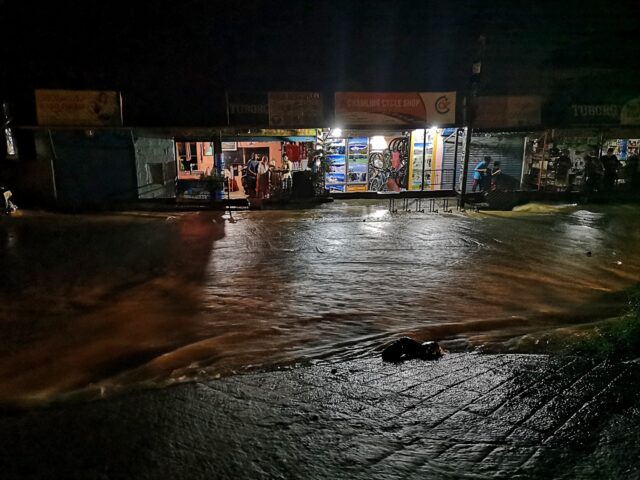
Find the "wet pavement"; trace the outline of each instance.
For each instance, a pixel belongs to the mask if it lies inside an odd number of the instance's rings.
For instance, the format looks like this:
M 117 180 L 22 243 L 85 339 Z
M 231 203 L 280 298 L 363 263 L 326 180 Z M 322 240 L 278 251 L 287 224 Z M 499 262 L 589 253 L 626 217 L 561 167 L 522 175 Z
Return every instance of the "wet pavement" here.
M 385 364 L 376 356 L 260 373 L 238 375 L 209 382 L 184 384 L 159 390 L 148 390 L 107 399 L 0 416 L 0 462 L 3 479 L 64 479 L 355 478 L 427 478 L 431 479 L 486 478 L 636 478 L 640 477 L 639 406 L 636 390 L 640 367 L 637 363 L 607 364 L 581 358 L 538 355 L 450 354 L 438 361 L 410 361 L 400 364 Z

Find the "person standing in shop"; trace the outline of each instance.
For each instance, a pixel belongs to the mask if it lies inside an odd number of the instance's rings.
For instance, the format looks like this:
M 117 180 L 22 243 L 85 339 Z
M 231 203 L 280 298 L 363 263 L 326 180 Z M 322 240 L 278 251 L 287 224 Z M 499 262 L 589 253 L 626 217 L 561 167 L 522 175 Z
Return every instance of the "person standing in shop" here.
M 607 151 L 607 155 L 603 157 L 601 161 L 604 171 L 603 186 L 604 190 L 610 192 L 614 190 L 620 167 L 620 163 L 618 159 L 614 154 L 614 149 L 610 147 Z
M 265 154 L 262 159 L 258 166 L 258 198 L 269 198 L 269 190 L 270 170 L 269 159 Z
M 629 190 L 635 192 L 639 190 L 640 184 L 640 158 L 636 155 L 631 155 L 627 160 L 625 164 L 624 172 L 625 176 L 625 181 Z
M 586 155 L 585 160 L 584 179 L 585 193 L 593 193 L 601 190 L 602 179 L 603 175 L 603 166 L 601 161 L 597 155 Z
M 282 180 L 283 184 L 282 187 L 286 192 L 290 191 L 291 187 L 292 175 L 291 170 L 292 172 L 292 164 L 287 155 L 285 153 L 282 158 Z
M 247 172 L 246 176 L 247 190 L 249 191 L 245 192 L 250 196 L 254 196 L 256 193 L 258 174 L 259 162 L 257 153 L 254 153 L 252 157 L 249 161 L 247 165 Z
M 566 191 L 568 188 L 568 179 L 570 170 L 572 166 L 572 162 L 569 156 L 569 150 L 563 150 L 560 156 L 557 158 L 556 163 L 555 186 L 558 191 Z

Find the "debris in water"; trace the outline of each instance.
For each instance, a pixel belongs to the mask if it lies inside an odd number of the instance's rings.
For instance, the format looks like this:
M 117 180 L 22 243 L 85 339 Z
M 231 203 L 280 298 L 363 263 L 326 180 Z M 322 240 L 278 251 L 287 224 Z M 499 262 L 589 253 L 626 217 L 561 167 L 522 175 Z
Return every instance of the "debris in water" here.
M 588 257 L 591 257 L 592 255 L 591 251 L 587 251 L 586 254 Z
M 317 246 L 315 247 L 317 252 L 322 254 L 325 253 L 324 251 Z
M 383 361 L 396 362 L 412 359 L 417 359 L 434 360 L 443 357 L 444 351 L 437 342 L 431 341 L 421 343 L 408 337 L 402 337 L 385 348 L 382 353 Z

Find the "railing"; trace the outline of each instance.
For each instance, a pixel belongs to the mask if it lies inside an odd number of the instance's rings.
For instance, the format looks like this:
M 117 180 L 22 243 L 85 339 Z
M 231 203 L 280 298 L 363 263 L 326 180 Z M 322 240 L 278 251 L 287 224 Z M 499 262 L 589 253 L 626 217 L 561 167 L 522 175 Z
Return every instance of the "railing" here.
M 437 170 L 425 170 L 423 190 L 454 190 L 454 169 L 439 169 Z M 415 185 L 412 189 L 415 189 Z

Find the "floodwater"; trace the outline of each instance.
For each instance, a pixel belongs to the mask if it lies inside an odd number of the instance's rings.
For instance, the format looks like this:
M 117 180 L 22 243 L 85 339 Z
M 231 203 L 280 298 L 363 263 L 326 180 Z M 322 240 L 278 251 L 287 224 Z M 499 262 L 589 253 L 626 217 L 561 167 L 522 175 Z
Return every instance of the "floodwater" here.
M 308 210 L 219 213 L 203 212 L 168 214 L 66 215 L 30 212 L 0 219 L 0 264 L 3 278 L 0 293 L 0 405 L 31 406 L 58 400 L 104 396 L 134 388 L 155 387 L 189 380 L 214 378 L 235 371 L 331 358 L 371 355 L 386 342 L 403 333 L 421 340 L 438 339 L 450 350 L 539 351 L 551 337 L 570 336 L 582 326 L 620 314 L 625 307 L 626 291 L 640 279 L 640 217 L 638 206 L 564 206 L 530 205 L 513 212 L 459 213 L 389 213 L 386 204 L 373 201 L 339 202 Z

